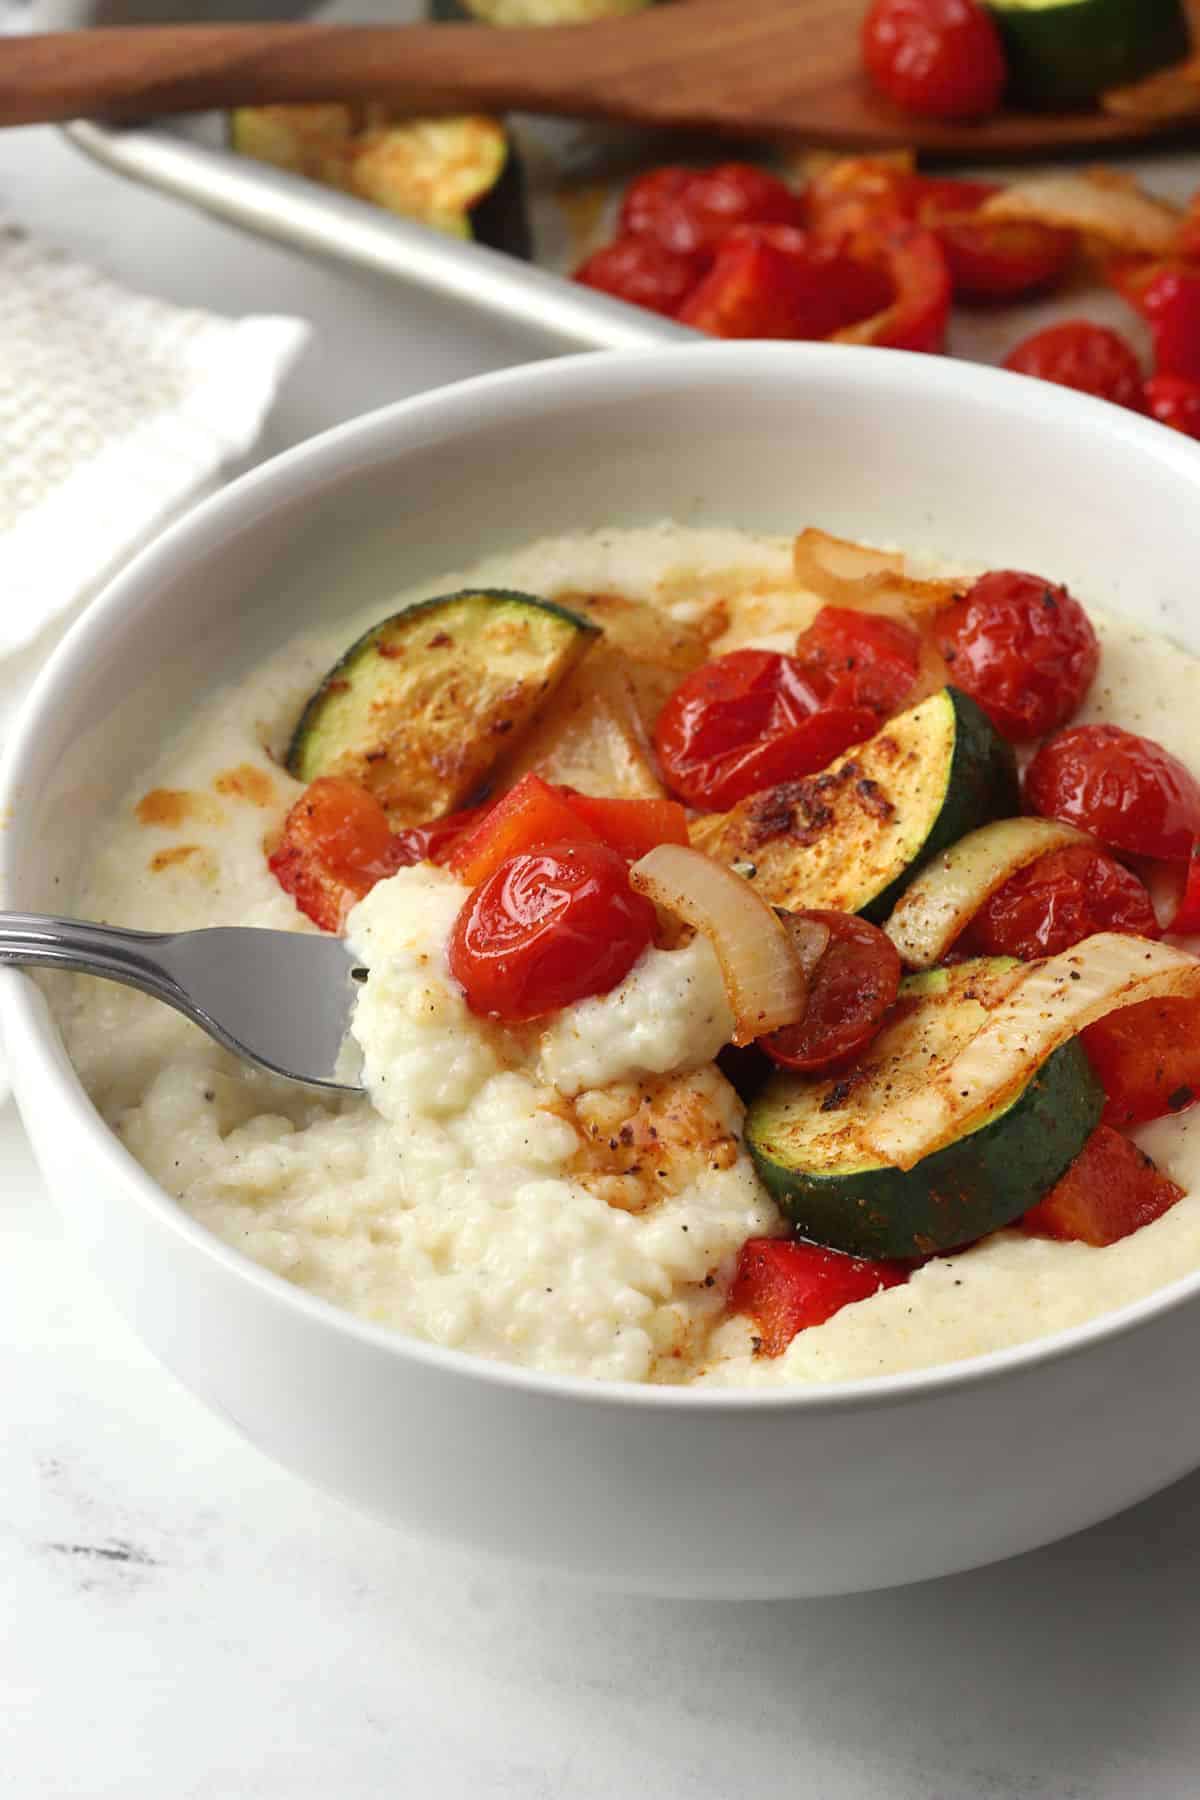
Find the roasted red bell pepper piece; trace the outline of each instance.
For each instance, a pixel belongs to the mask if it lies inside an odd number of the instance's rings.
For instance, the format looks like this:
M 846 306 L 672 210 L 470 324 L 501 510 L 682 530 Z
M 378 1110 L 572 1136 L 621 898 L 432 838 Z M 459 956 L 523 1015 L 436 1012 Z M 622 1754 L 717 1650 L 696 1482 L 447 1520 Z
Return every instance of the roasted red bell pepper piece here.
M 815 241 L 803 231 L 781 225 L 749 225 L 730 232 L 720 240 L 712 268 L 687 297 L 676 315 L 681 323 L 722 338 L 807 340 L 826 338 L 842 326 L 877 312 L 889 300 L 890 288 L 885 275 L 873 266 L 843 254 L 836 246 Z
M 595 797 L 563 789 L 573 811 L 608 845 L 630 861 L 636 860 L 660 844 L 671 843 L 686 846 L 689 842 L 686 809 L 675 801 L 654 799 Z
M 1058 1184 L 1022 1218 L 1023 1229 L 1032 1234 L 1104 1247 L 1121 1240 L 1162 1215 L 1182 1197 L 1184 1190 L 1158 1170 L 1150 1158 L 1111 1126 L 1100 1124 Z
M 563 793 L 532 772 L 525 774 L 515 786 L 490 807 L 478 823 L 455 844 L 444 860 L 447 867 L 468 886 L 476 886 L 511 856 L 559 843 L 599 841 L 599 835 L 573 807 Z
M 1104 1122 L 1116 1126 L 1128 1126 L 1181 1112 L 1200 1099 L 1200 1000 L 1178 996 L 1146 1001 L 1113 1012 L 1081 1032 L 1081 1043 L 1107 1095 Z
M 854 237 L 846 246 L 853 256 L 872 265 L 889 278 L 893 294 L 889 304 L 874 315 L 833 332 L 834 341 L 881 346 L 936 353 L 943 350 L 953 294 L 947 258 L 935 234 L 911 225 L 877 230 L 868 228 Z
M 799 1331 L 825 1322 L 845 1306 L 870 1297 L 884 1289 L 904 1283 L 911 1273 L 907 1264 L 858 1258 L 812 1244 L 758 1237 L 743 1244 L 728 1298 L 730 1311 L 750 1315 L 758 1328 L 759 1353 L 771 1357 L 780 1355 Z

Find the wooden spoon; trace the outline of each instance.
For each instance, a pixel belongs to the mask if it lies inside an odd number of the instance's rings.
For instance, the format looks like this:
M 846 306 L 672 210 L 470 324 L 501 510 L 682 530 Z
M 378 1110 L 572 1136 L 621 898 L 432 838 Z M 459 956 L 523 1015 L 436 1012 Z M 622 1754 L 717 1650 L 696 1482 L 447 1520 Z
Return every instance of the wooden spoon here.
M 900 145 L 989 157 L 1133 140 L 1163 129 L 1157 122 L 1092 112 L 1060 116 L 1006 112 L 974 125 L 923 120 L 900 112 L 872 94 L 861 72 L 858 45 L 864 0 L 690 0 L 626 17 L 567 27 L 492 30 L 473 25 L 340 26 L 282 23 L 116 28 L 0 40 L 0 124 L 15 125 L 94 116 L 117 120 L 266 103 L 378 100 L 420 116 L 459 110 L 509 110 L 709 129 L 752 138 L 789 134 L 841 148 Z

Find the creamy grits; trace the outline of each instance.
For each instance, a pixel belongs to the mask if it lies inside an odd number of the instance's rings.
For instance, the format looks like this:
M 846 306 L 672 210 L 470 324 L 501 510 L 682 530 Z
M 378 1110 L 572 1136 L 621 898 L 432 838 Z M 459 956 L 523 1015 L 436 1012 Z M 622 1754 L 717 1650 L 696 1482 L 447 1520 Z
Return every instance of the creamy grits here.
M 350 914 L 347 934 L 370 971 L 354 1020 L 370 1098 L 334 1101 L 243 1066 L 170 1011 L 129 990 L 80 978 L 51 984 L 70 1054 L 100 1112 L 136 1160 L 196 1220 L 271 1271 L 354 1314 L 446 1346 L 547 1371 L 623 1380 L 765 1386 L 839 1381 L 928 1367 L 1024 1342 L 1122 1306 L 1200 1266 L 1200 1108 L 1142 1129 L 1137 1138 L 1188 1195 L 1157 1221 L 1104 1250 L 1002 1231 L 799 1334 L 779 1358 L 755 1356 L 751 1321 L 727 1314 L 724 1297 L 742 1242 L 786 1229 L 742 1142 L 743 1105 L 711 1060 L 729 1037 L 731 1014 L 709 940 L 645 952 L 618 987 L 529 1025 L 504 1027 L 471 1014 L 446 965 L 446 937 L 468 890 L 442 869 L 420 863 L 381 882 Z M 467 587 L 508 587 L 540 595 L 613 592 L 651 601 L 682 622 L 722 604 L 713 653 L 744 646 L 788 649 L 820 605 L 791 576 L 791 540 L 669 525 L 540 541 L 291 644 L 243 682 L 208 699 L 107 824 L 75 904 L 80 915 L 155 931 L 232 924 L 313 931 L 268 869 L 263 846 L 302 789 L 282 769 L 281 754 L 305 696 L 356 632 L 408 601 Z M 1169 643 L 1092 613 L 1104 647 L 1101 669 L 1082 716 L 1148 732 L 1200 768 L 1197 663 Z

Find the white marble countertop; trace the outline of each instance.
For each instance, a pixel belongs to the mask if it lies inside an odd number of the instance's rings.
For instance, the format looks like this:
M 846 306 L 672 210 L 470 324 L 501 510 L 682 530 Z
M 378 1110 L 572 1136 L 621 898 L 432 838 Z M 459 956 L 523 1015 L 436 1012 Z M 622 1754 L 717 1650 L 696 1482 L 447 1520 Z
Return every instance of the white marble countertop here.
M 795 1793 L 836 1800 L 1192 1800 L 1200 1788 L 1200 1476 L 1066 1544 L 981 1573 L 885 1594 L 805 1603 L 690 1605 L 600 1596 L 414 1548 L 277 1470 L 209 1415 L 141 1350 L 63 1237 L 10 1108 L 0 1116 L 0 1792 L 9 1800 L 368 1800 L 419 1793 L 454 1800 L 618 1800 L 642 1790 L 664 1800 Z M 320 338 L 286 388 L 263 450 L 275 450 L 354 412 L 439 382 L 536 354 L 536 344 L 446 306 L 276 251 L 93 170 L 46 131 L 0 137 L 0 207 L 143 290 L 232 312 L 297 310 L 316 322 Z

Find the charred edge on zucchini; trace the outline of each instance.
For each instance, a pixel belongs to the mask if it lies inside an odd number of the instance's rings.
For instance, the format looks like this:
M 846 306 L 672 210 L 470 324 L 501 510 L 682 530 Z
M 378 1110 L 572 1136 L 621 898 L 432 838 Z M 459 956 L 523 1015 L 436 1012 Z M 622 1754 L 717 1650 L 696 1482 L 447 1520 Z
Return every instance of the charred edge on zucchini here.
M 924 863 L 976 827 L 1019 810 L 1015 755 L 974 701 L 954 688 L 946 688 L 888 722 L 881 731 L 817 774 L 753 794 L 727 814 L 698 818 L 691 833 L 694 845 L 723 862 L 753 864 L 755 888 L 769 903 L 791 910 L 823 908 L 859 913 L 875 923 L 883 920 Z
M 555 604 L 508 590 L 468 590 L 420 603 L 381 622 L 356 641 L 332 669 L 305 706 L 286 754 L 289 773 L 306 783 L 326 774 L 350 778 L 374 793 L 396 824 L 422 824 L 453 810 L 472 798 L 598 636 L 595 626 Z
M 859 1133 L 874 1114 L 891 1106 L 902 1092 L 926 1081 L 933 1066 L 946 1061 L 972 1036 L 1004 991 L 1010 965 L 999 959 L 983 959 L 905 979 L 894 1016 L 859 1066 L 836 1077 L 818 1080 L 778 1073 L 748 1110 L 746 1140 L 760 1177 L 800 1236 L 851 1254 L 887 1258 L 914 1258 L 957 1248 L 1012 1223 L 1051 1189 L 1078 1155 L 1103 1114 L 1104 1094 L 1077 1039 L 1052 1054 L 1010 1103 L 906 1172 L 883 1164 L 860 1147 Z
M 230 146 L 237 152 L 380 205 L 385 210 L 526 259 L 533 253 L 523 168 L 498 121 L 477 114 L 436 120 L 393 121 L 387 108 L 376 104 L 356 107 L 332 105 L 246 107 L 229 115 Z

